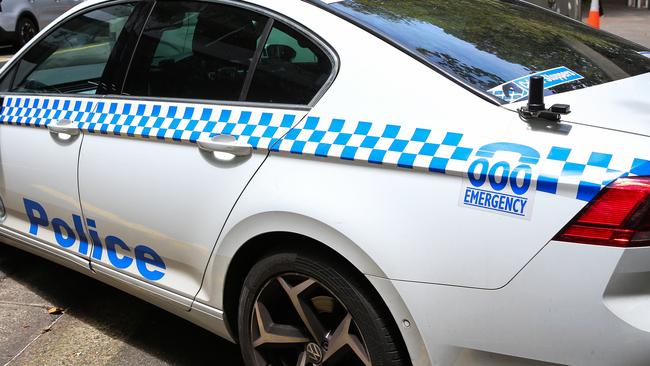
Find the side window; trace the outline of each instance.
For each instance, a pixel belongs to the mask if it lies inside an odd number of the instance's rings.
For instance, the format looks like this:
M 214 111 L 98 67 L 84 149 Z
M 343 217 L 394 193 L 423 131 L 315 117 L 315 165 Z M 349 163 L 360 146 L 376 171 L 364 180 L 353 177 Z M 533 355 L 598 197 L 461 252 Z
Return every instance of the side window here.
M 67 21 L 30 49 L 17 64 L 15 79 L 11 91 L 35 93 L 95 94 L 102 75 L 114 46 L 135 6 L 135 3 L 125 3 L 95 10 L 79 15 Z
M 264 46 L 263 54 L 256 68 L 246 100 L 254 102 L 297 104 L 307 104 L 311 101 L 326 82 L 332 72 L 332 63 L 325 53 L 309 39 L 300 33 L 279 22 L 276 22 Z
M 246 77 L 269 18 L 252 12 L 232 6 L 212 3 L 188 1 L 169 1 L 157 3 L 146 25 L 125 84 L 124 94 L 138 96 L 187 98 L 236 101 L 240 100 Z

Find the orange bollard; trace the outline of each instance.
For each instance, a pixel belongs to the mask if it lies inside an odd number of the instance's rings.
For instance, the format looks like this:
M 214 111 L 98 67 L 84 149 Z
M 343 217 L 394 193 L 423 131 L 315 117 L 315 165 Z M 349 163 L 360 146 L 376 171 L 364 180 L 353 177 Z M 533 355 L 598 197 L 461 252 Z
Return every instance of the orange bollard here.
M 596 29 L 600 29 L 600 15 L 599 0 L 591 0 L 591 5 L 587 23 L 592 27 Z

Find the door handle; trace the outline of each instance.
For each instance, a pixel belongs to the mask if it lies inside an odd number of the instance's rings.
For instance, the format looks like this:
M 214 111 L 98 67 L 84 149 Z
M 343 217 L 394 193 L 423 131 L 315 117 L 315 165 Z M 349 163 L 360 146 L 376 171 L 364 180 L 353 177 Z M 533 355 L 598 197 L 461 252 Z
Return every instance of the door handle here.
M 66 134 L 71 136 L 75 136 L 79 135 L 81 131 L 79 129 L 76 124 L 71 121 L 67 119 L 60 119 L 62 120 L 52 121 L 48 126 L 48 128 L 51 133 L 58 134 Z
M 209 139 L 199 139 L 197 143 L 200 149 L 211 152 L 219 152 L 231 154 L 240 157 L 248 156 L 252 154 L 253 149 L 251 145 L 237 141 L 236 137 L 229 135 L 217 135 Z

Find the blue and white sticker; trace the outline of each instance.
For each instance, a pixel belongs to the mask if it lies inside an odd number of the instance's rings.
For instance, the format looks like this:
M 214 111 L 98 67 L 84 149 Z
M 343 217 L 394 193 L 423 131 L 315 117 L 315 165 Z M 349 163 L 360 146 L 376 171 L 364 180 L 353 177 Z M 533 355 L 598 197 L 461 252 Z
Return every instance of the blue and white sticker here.
M 565 67 L 560 67 L 528 75 L 508 82 L 491 89 L 487 91 L 501 99 L 509 103 L 512 103 L 527 98 L 529 93 L 529 86 L 530 78 L 534 76 L 540 76 L 544 77 L 544 88 L 547 89 L 555 87 L 564 84 L 584 79 L 583 76 Z
M 650 58 L 650 51 L 641 51 L 638 53 L 648 58 Z
M 541 157 L 538 151 L 528 146 L 512 143 L 501 142 L 485 145 L 479 149 L 471 159 L 466 178 L 463 183 L 459 202 L 461 206 L 500 214 L 514 218 L 530 220 L 532 216 L 535 194 L 536 190 L 533 186 L 533 178 Z

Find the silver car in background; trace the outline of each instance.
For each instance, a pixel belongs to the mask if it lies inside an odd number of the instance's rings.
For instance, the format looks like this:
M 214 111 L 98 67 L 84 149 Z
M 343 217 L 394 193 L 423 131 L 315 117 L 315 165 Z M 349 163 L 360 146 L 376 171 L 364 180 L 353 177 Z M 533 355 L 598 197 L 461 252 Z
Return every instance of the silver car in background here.
M 65 12 L 85 0 L 0 0 L 0 42 L 3 44 L 13 44 L 17 47 L 22 47 L 42 29 Z

